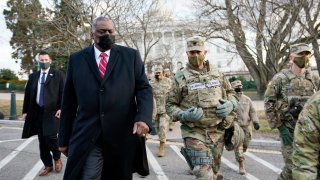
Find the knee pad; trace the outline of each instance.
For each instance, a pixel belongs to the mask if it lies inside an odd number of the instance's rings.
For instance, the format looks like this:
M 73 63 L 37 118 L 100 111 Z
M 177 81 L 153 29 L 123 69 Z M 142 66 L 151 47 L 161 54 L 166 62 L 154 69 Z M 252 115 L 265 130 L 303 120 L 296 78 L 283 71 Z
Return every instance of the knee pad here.
M 193 169 L 195 166 L 208 165 L 212 166 L 212 157 L 209 151 L 197 151 L 190 149 L 182 147 L 180 152 L 185 158 L 190 168 Z

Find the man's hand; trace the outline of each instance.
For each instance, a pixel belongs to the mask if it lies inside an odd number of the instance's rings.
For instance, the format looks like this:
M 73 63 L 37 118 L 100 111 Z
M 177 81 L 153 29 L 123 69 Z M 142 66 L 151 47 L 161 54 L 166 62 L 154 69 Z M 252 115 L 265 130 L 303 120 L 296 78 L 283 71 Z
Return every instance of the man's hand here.
M 56 118 L 60 119 L 61 110 L 60 109 L 56 112 L 55 116 Z
M 259 123 L 255 122 L 253 122 L 253 125 L 255 130 L 259 130 L 260 128 L 260 127 Z
M 191 107 L 193 108 L 190 108 L 184 111 L 181 111 L 178 115 L 180 121 L 183 122 L 193 122 L 200 121 L 203 115 L 203 111 L 202 108 L 198 107 L 200 108 Z
M 68 157 L 68 147 L 66 146 L 64 147 L 59 147 L 59 151 L 62 153 L 67 157 Z
M 231 113 L 235 106 L 236 102 L 232 102 L 231 100 L 227 100 L 221 99 L 219 100 L 220 104 L 216 109 L 216 113 L 218 117 L 224 118 Z
M 133 130 L 133 134 L 135 134 L 139 136 L 145 136 L 147 132 L 148 133 L 149 132 L 149 128 L 147 124 L 145 122 L 141 121 L 137 122 L 135 122 L 134 125 Z
M 20 119 L 24 121 L 25 121 L 27 114 L 28 113 L 23 113 Z
M 289 129 L 284 125 L 282 125 L 279 127 L 278 128 L 280 135 L 281 138 L 284 145 L 291 145 L 293 142 L 293 138 L 289 131 Z

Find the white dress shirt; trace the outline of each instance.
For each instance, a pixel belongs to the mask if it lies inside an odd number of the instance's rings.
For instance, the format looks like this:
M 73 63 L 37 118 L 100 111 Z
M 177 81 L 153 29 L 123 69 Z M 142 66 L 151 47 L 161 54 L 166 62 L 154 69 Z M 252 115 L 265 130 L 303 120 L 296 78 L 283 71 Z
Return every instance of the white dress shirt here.
M 45 80 L 46 82 L 46 78 L 47 78 L 50 67 L 49 68 L 45 70 L 41 69 L 40 74 L 38 81 L 37 92 L 36 100 L 37 104 L 39 104 L 40 94 L 41 82 L 41 78 L 42 78 L 44 71 L 46 73 L 45 76 L 44 82 Z
M 100 57 L 100 55 L 102 52 L 95 47 L 95 44 L 94 47 L 95 58 L 98 68 L 99 66 L 99 64 L 102 57 Z M 107 64 L 110 56 L 110 49 L 106 51 L 103 53 L 107 54 L 106 60 L 107 62 Z

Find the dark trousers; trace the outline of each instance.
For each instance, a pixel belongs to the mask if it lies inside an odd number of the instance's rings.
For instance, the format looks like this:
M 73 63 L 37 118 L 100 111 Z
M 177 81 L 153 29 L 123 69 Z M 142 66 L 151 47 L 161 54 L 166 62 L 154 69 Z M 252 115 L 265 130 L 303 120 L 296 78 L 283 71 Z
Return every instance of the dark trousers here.
M 103 160 L 104 162 L 103 154 L 103 150 L 102 139 L 101 134 L 96 143 L 92 149 L 89 153 L 87 157 L 86 161 L 83 168 L 82 178 L 80 179 L 85 180 L 100 180 L 101 178 L 102 171 L 103 167 Z
M 46 136 L 43 135 L 43 126 L 42 122 L 43 116 L 43 108 L 38 107 L 38 119 L 37 123 L 38 127 L 38 136 L 40 153 L 40 157 L 45 167 L 49 167 L 53 166 L 53 162 L 52 159 L 56 160 L 60 159 L 61 155 L 61 153 L 58 149 L 58 143 L 57 134 L 50 135 Z M 52 156 L 51 154 L 52 151 Z

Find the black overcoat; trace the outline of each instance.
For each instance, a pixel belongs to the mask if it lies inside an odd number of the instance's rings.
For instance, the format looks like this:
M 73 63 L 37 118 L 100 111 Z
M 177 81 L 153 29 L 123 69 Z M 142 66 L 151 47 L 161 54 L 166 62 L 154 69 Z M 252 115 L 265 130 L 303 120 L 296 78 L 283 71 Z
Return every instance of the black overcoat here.
M 110 56 L 107 67 L 106 73 L 103 79 L 99 76 L 98 67 L 95 58 L 94 51 L 94 47 L 92 46 L 70 55 L 63 96 L 61 120 L 59 135 L 59 147 L 68 146 L 68 157 L 64 179 L 70 180 L 77 179 L 82 172 L 82 168 L 89 151 L 90 151 L 101 132 L 103 137 L 103 143 L 104 163 L 102 179 L 116 179 L 123 180 L 132 179 L 132 172 L 137 172 L 144 175 L 148 175 L 148 166 L 146 156 L 146 152 L 144 139 L 133 134 L 133 124 L 138 121 L 144 121 L 150 128 L 152 125 L 151 121 L 152 111 L 152 89 L 145 74 L 145 70 L 139 54 L 136 50 L 118 45 L 115 45 L 111 50 Z
M 59 119 L 55 118 L 55 113 L 59 110 L 61 106 L 62 96 L 63 89 L 65 76 L 61 71 L 50 68 L 44 85 L 44 97 L 45 101 L 43 117 L 42 122 L 42 128 L 44 136 L 57 134 L 59 127 Z M 22 112 L 27 114 L 24 125 L 22 136 L 22 138 L 28 138 L 34 135 L 38 134 L 37 126 L 37 122 L 38 116 L 36 109 L 37 104 L 36 100 L 38 83 L 40 75 L 40 71 L 28 75 L 29 77 L 25 90 L 23 108 Z

